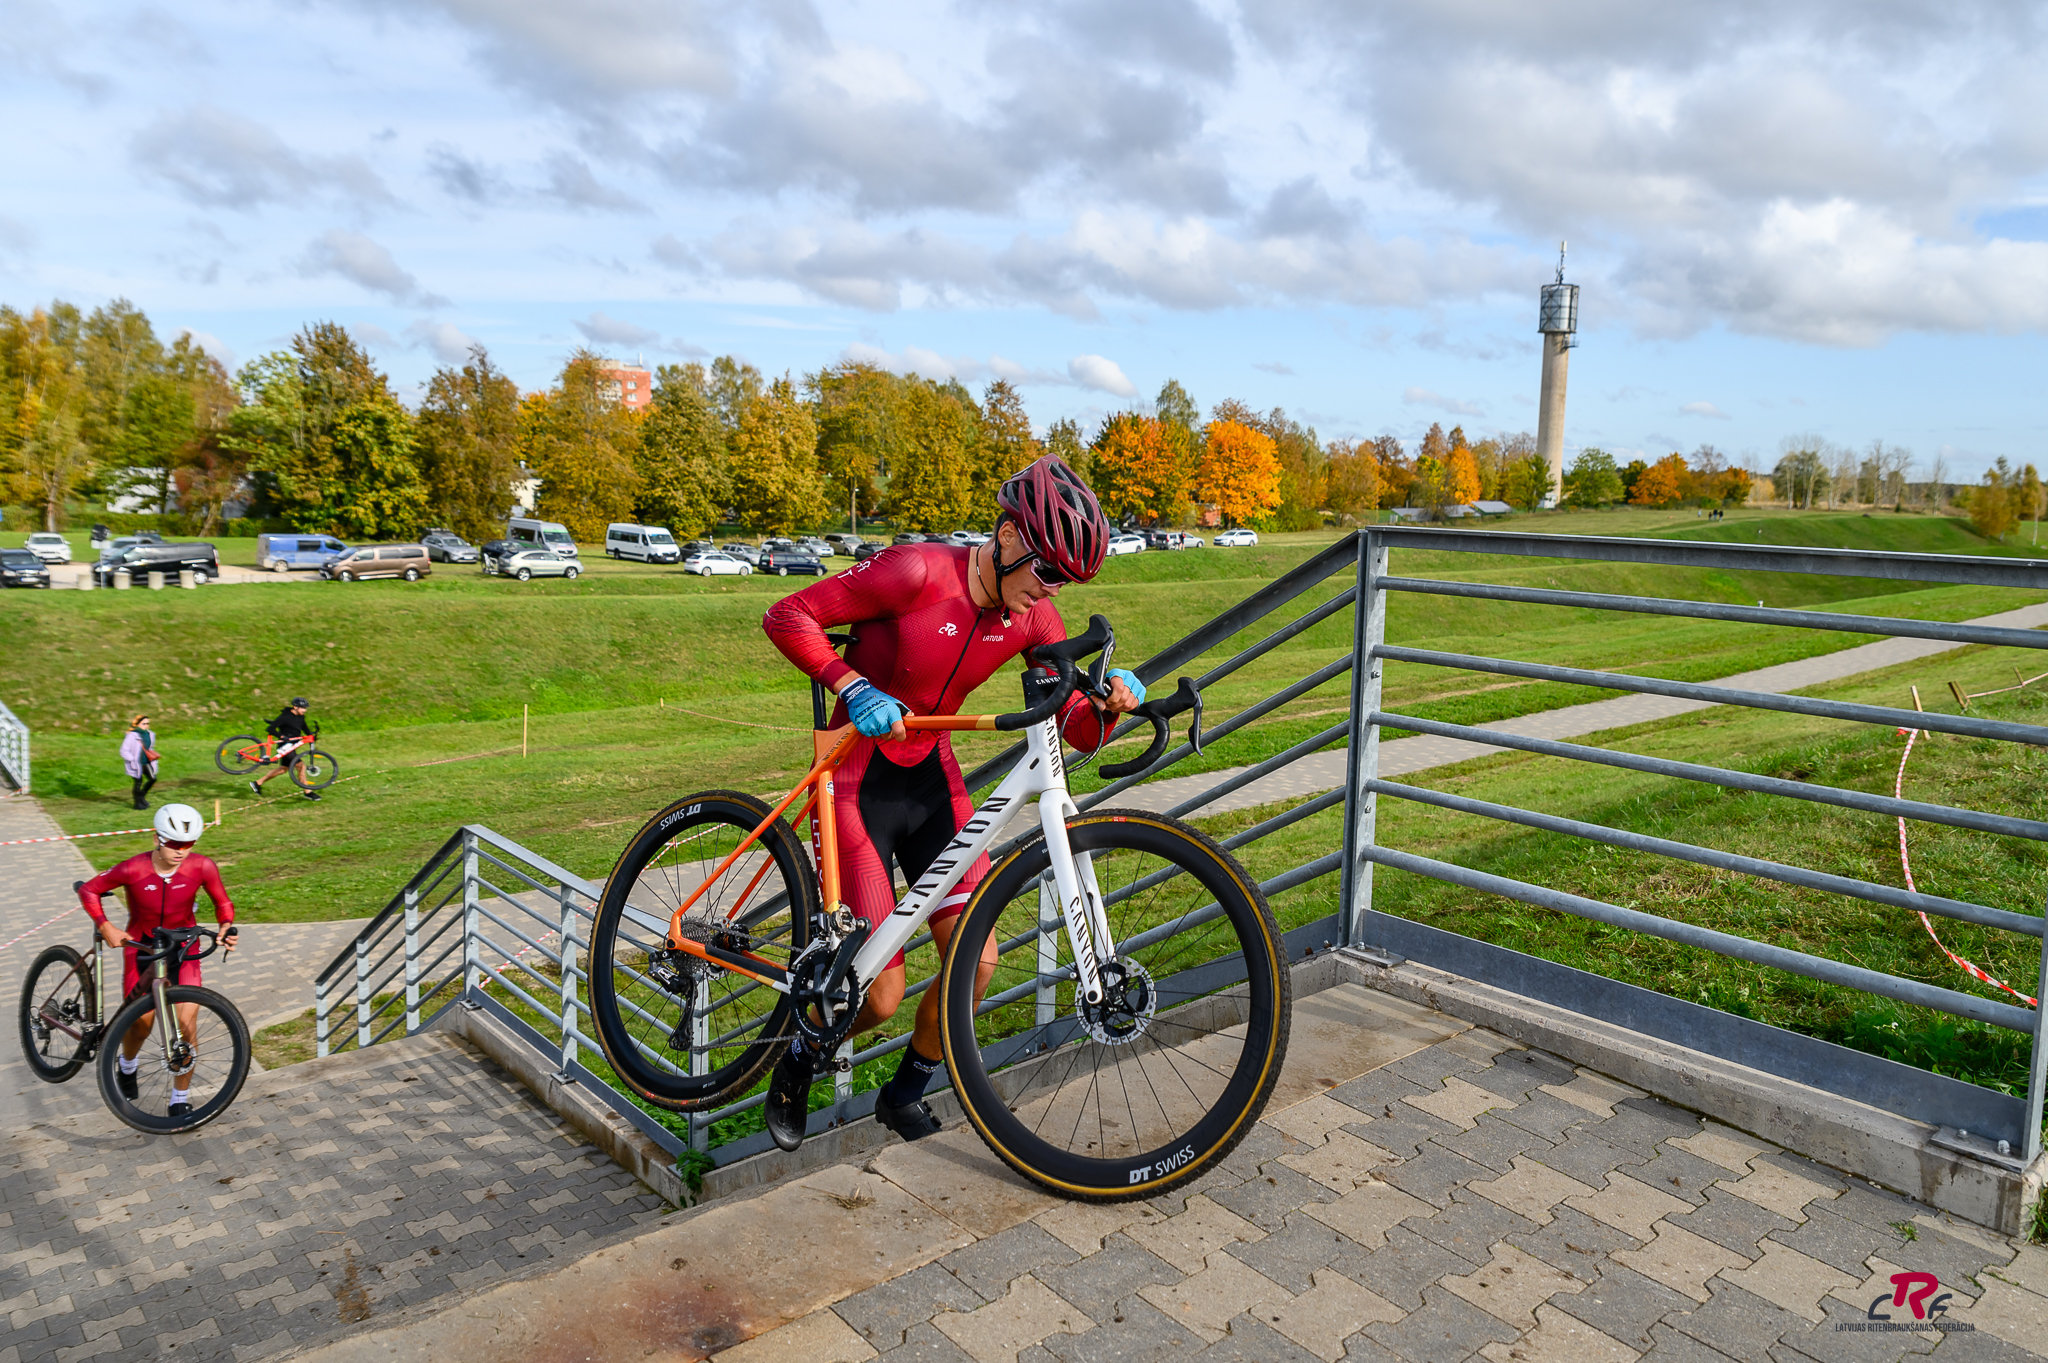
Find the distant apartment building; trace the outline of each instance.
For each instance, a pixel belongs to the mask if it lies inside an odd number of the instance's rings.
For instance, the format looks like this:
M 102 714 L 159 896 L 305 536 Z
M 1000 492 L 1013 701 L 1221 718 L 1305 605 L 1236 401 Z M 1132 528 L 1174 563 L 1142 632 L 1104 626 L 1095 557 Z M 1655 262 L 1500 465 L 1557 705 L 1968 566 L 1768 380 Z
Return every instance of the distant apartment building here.
M 641 410 L 652 401 L 652 373 L 643 365 L 608 361 L 598 370 L 600 394 L 634 411 Z

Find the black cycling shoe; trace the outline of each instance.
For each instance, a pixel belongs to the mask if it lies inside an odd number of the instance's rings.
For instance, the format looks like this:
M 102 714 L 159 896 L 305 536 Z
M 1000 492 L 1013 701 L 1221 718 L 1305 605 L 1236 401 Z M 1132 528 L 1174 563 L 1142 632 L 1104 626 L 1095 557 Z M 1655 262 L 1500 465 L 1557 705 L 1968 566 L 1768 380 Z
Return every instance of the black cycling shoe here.
M 940 1132 L 942 1126 L 926 1100 L 920 1098 L 902 1107 L 891 1106 L 878 1095 L 874 1114 L 877 1121 L 907 1141 L 915 1141 Z
M 319 801 L 323 797 L 316 791 L 303 791 L 304 798 L 314 801 Z
M 174 1119 L 183 1118 L 189 1116 L 191 1111 L 191 1104 L 183 1102 L 169 1104 L 167 1111 L 167 1117 Z
M 117 1065 L 116 1076 L 117 1088 L 124 1097 L 131 1100 L 139 1098 L 139 1073 L 128 1073 L 120 1071 Z
M 792 1051 L 781 1059 L 774 1069 L 764 1107 L 765 1125 L 776 1145 L 784 1151 L 796 1151 L 807 1133 L 808 1095 L 816 1072 L 809 1054 Z
M 260 796 L 262 793 L 262 788 L 260 783 L 253 778 L 248 781 L 248 784 L 253 793 Z

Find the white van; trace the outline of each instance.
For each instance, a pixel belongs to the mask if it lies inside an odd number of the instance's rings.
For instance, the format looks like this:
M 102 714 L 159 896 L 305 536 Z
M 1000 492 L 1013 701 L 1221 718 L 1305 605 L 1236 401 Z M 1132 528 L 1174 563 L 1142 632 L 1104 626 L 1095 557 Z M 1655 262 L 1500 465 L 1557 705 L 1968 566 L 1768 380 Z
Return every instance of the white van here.
M 508 524 L 507 536 L 519 549 L 536 548 L 548 549 L 563 557 L 574 559 L 578 557 L 578 550 L 570 534 L 562 524 L 527 518 L 512 518 Z
M 604 547 L 607 555 L 616 559 L 628 559 L 651 563 L 677 563 L 681 557 L 680 547 L 666 527 L 621 523 L 608 526 Z

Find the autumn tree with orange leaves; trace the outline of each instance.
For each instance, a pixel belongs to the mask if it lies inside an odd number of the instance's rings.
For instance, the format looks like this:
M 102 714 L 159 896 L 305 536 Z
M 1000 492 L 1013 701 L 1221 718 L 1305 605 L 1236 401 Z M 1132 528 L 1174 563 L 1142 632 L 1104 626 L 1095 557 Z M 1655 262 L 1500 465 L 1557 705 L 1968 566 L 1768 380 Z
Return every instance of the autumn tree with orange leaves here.
M 1150 522 L 1178 521 L 1185 515 L 1197 469 L 1197 451 L 1185 432 L 1157 419 L 1125 411 L 1108 419 L 1092 444 L 1092 486 L 1106 514 L 1115 519 L 1131 517 Z
M 1281 468 L 1276 442 L 1266 434 L 1234 420 L 1212 420 L 1205 428 L 1195 483 L 1195 493 L 1201 501 L 1215 505 L 1225 525 L 1238 526 L 1266 517 L 1279 505 Z
M 1482 484 L 1477 461 L 1472 450 L 1461 440 L 1453 446 L 1445 463 L 1448 488 L 1453 504 L 1464 505 L 1479 500 Z
M 1677 502 L 1686 494 L 1690 480 L 1688 466 L 1681 455 L 1674 453 L 1661 459 L 1641 473 L 1629 498 L 1631 505 L 1661 507 Z

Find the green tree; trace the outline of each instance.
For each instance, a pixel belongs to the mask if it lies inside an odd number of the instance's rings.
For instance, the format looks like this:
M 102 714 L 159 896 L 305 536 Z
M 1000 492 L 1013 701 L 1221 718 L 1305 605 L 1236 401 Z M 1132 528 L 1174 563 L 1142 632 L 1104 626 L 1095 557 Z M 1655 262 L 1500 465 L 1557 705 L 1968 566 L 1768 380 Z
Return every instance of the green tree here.
M 532 395 L 521 404 L 520 443 L 524 461 L 542 481 L 535 511 L 540 517 L 562 523 L 579 542 L 601 542 L 608 524 L 630 518 L 641 483 L 635 462 L 640 446 L 639 418 L 610 394 L 601 372 L 607 362 L 587 349 L 579 348 L 569 356 L 554 387 L 544 394 Z
M 2020 475 L 2016 508 L 2018 513 L 2034 522 L 2033 542 L 2038 546 L 2039 526 L 2044 512 L 2048 512 L 2048 486 L 2044 484 L 2034 464 L 2028 463 L 2023 468 Z
M 190 435 L 178 453 L 174 475 L 179 507 L 185 516 L 197 519 L 199 535 L 213 534 L 224 516 L 227 503 L 242 491 L 248 462 L 228 446 L 226 436 L 238 405 L 236 390 L 223 364 L 197 346 L 189 334 L 178 337 L 166 358 L 166 369 L 179 377 L 190 414 Z
M 851 508 L 855 500 L 872 511 L 883 501 L 880 489 L 901 450 L 902 410 L 908 381 L 874 364 L 849 361 L 806 376 L 805 386 L 818 428 L 817 457 L 833 507 Z
M 329 436 L 335 472 L 324 511 L 326 529 L 345 538 L 374 540 L 411 537 L 423 528 L 429 494 L 414 455 L 415 443 L 412 417 L 393 399 L 371 395 L 341 410 Z
M 991 496 L 996 486 L 1040 457 L 1045 450 L 1034 437 L 1030 420 L 1017 389 L 1006 380 L 998 379 L 985 388 L 981 404 L 981 445 L 986 473 L 984 483 Z
M 978 500 L 976 475 L 981 439 L 981 413 L 958 387 L 912 378 L 907 385 L 901 423 L 901 450 L 890 471 L 889 512 L 899 526 L 935 531 L 966 525 L 975 519 L 990 520 L 993 510 L 992 497 Z
M 703 380 L 702 367 L 665 365 L 657 371 L 654 399 L 642 418 L 638 470 L 642 481 L 637 510 L 643 522 L 666 525 L 685 538 L 704 538 L 720 521 L 733 496 L 726 435 Z
M 1547 460 L 1532 450 L 1507 465 L 1502 475 L 1500 498 L 1525 511 L 1532 511 L 1540 507 L 1555 489 Z
M 1596 447 L 1589 447 L 1580 451 L 1563 477 L 1563 498 L 1569 504 L 1578 507 L 1606 507 L 1624 499 L 1625 491 L 1621 477 L 1610 454 Z
M 83 395 L 80 432 L 113 491 L 143 495 L 159 511 L 169 511 L 174 460 L 192 435 L 192 412 L 189 389 L 165 370 L 165 352 L 146 315 L 124 298 L 96 308 L 81 325 L 80 358 Z
M 824 481 L 817 459 L 817 427 L 808 405 L 802 402 L 791 379 L 787 375 L 755 393 L 745 406 L 732 443 L 731 469 L 734 501 L 743 522 L 774 535 L 821 523 L 829 513 Z
M 1093 465 L 1092 452 L 1082 438 L 1080 426 L 1071 418 L 1061 418 L 1048 427 L 1044 442 L 1044 452 L 1058 456 L 1086 482 L 1093 486 Z
M 56 301 L 49 309 L 37 308 L 25 315 L 0 306 L 0 424 L 0 454 L 20 501 L 41 507 L 46 530 L 60 527 L 67 499 L 92 474 L 94 460 L 83 436 L 84 388 L 81 370 L 81 319 L 75 306 Z
M 1792 437 L 1785 442 L 1781 457 L 1771 476 L 1779 495 L 1786 497 L 1788 506 L 1811 509 L 1816 499 L 1825 497 L 1830 487 L 1830 479 L 1823 441 L 1815 437 Z
M 386 379 L 343 327 L 320 321 L 295 334 L 289 352 L 275 352 L 249 363 L 236 378 L 245 403 L 228 425 L 228 447 L 247 457 L 266 497 L 294 528 L 338 533 L 336 518 L 343 508 L 374 507 L 388 502 L 381 480 L 359 491 L 346 485 L 354 470 L 378 480 L 396 476 L 396 463 L 412 464 L 410 432 L 402 442 L 404 454 L 365 458 L 361 441 L 391 437 L 396 430 L 385 408 L 399 409 Z M 357 420 L 355 457 L 346 465 L 335 449 L 335 434 L 345 416 L 354 411 Z
M 705 391 L 728 437 L 735 434 L 750 407 L 764 392 L 764 380 L 759 370 L 733 356 L 720 356 L 713 361 L 704 380 Z
M 1325 469 L 1325 506 L 1341 520 L 1355 520 L 1366 517 L 1378 508 L 1383 491 L 1381 470 L 1372 442 L 1337 441 L 1329 448 Z
M 1971 491 L 1968 510 L 1973 527 L 1988 540 L 2001 541 L 2017 520 L 2015 504 L 2018 480 L 2005 457 L 2000 455 L 1992 468 L 1986 471 L 1978 487 Z
M 417 420 L 417 460 L 427 491 L 430 518 L 470 539 L 482 541 L 498 536 L 513 504 L 513 487 L 519 476 L 519 392 L 516 384 L 494 366 L 484 345 L 473 344 L 463 367 L 441 367 L 431 377 Z
M 1650 466 L 1644 459 L 1637 458 L 1621 468 L 1619 473 L 1624 495 L 1623 500 L 1633 502 L 1636 496 L 1637 485 Z

